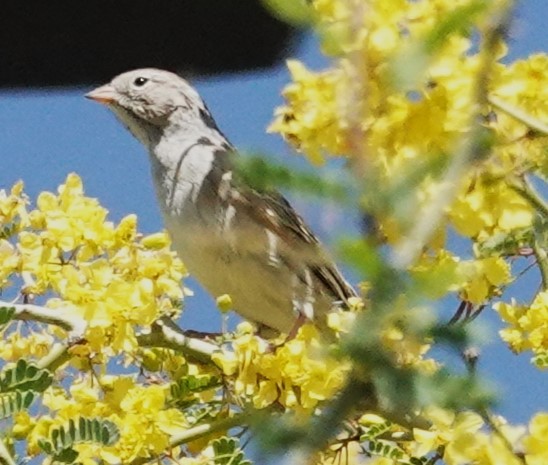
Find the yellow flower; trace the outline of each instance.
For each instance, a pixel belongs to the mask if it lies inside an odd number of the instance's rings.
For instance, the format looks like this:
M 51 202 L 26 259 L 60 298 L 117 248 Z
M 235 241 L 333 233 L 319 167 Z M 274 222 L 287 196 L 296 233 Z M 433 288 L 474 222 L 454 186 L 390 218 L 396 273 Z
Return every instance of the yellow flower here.
M 543 413 L 535 414 L 529 425 L 529 436 L 524 439 L 523 443 L 525 450 L 525 458 L 527 465 L 543 465 L 548 463 L 548 413 Z
M 170 246 L 171 242 L 169 237 L 166 232 L 161 232 L 146 236 L 141 239 L 141 244 L 147 249 L 160 250 Z
M 24 185 L 21 180 L 12 186 L 9 194 L 8 195 L 4 189 L 0 190 L 0 227 L 3 235 L 10 236 L 13 232 L 17 232 L 19 228 L 26 226 L 28 223 L 28 215 L 26 207 L 28 203 L 28 198 L 23 192 Z
M 224 294 L 218 297 L 217 296 L 216 302 L 217 306 L 221 312 L 225 313 L 231 311 L 233 308 L 233 303 L 231 298 L 229 294 Z
M 484 182 L 478 180 L 465 187 L 466 191 L 458 197 L 450 212 L 450 217 L 457 230 L 464 235 L 482 240 L 498 232 L 507 232 L 532 226 L 534 211 L 530 204 L 503 182 Z
M 303 64 L 295 60 L 290 60 L 287 65 L 295 82 L 285 89 L 283 95 L 291 103 L 291 108 L 287 107 L 276 110 L 276 118 L 268 131 L 283 133 L 287 139 L 308 156 L 313 163 L 321 163 L 323 159 L 323 151 L 327 150 L 333 154 L 344 154 L 347 148 L 343 138 L 339 134 L 342 130 L 336 109 L 336 85 L 340 77 L 338 71 L 329 71 L 319 74 L 315 74 L 307 70 Z
M 337 390 L 343 385 L 349 365 L 328 356 L 321 342 L 316 328 L 310 325 L 303 325 L 295 337 L 273 351 L 268 351 L 264 341 L 249 333 L 241 334 L 233 343 L 233 351 L 225 350 L 214 355 L 213 358 L 227 376 L 235 376 L 234 391 L 243 398 L 251 401 L 256 408 L 263 408 L 277 401 L 288 408 L 292 408 L 302 412 L 311 412 L 321 402 L 332 397 Z
M 490 257 L 483 259 L 478 259 L 459 263 L 458 271 L 462 285 L 460 287 L 461 294 L 464 299 L 472 303 L 479 305 L 485 303 L 486 300 L 497 294 L 498 288 L 511 282 L 512 278 L 509 266 L 503 258 L 499 257 Z
M 19 440 L 25 439 L 30 433 L 34 427 L 36 423 L 35 419 L 31 417 L 27 411 L 17 412 L 14 416 L 14 423 L 13 427 L 12 432 L 15 438 Z
M 529 307 L 518 305 L 513 301 L 509 303 L 500 302 L 493 305 L 493 308 L 498 312 L 501 317 L 509 326 L 500 331 L 501 338 L 509 344 L 512 350 L 519 353 L 530 349 L 534 355 L 533 362 L 540 368 L 544 368 L 548 367 L 548 290 L 538 293 Z
M 478 431 L 483 426 L 483 421 L 480 416 L 472 412 L 462 412 L 458 414 L 445 410 L 434 407 L 428 407 L 423 413 L 425 418 L 432 422 L 432 428 L 428 431 L 415 428 L 413 432 L 416 443 L 412 452 L 416 456 L 423 456 L 441 446 L 445 446 L 444 459 L 452 465 L 459 464 L 462 457 L 467 457 L 471 452 L 470 448 L 473 448 L 480 443 L 474 440 L 478 437 Z
M 0 357 L 5 361 L 11 361 L 15 362 L 20 359 L 36 358 L 38 359 L 47 355 L 50 351 L 55 338 L 47 332 L 37 332 L 24 336 L 18 332 L 13 332 L 8 335 L 4 335 L 4 339 L 0 345 Z

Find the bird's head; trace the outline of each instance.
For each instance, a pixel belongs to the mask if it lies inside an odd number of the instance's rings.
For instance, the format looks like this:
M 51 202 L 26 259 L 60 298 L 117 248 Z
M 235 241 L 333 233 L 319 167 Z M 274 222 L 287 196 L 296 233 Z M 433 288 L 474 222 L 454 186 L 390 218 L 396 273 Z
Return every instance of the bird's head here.
M 198 129 L 204 125 L 211 128 L 212 118 L 203 101 L 195 89 L 186 81 L 175 74 L 167 71 L 150 68 L 144 68 L 123 73 L 117 76 L 110 82 L 88 93 L 86 97 L 103 104 L 107 105 L 139 140 L 146 145 L 150 145 L 169 125 L 175 124 L 180 127 L 185 127 L 189 130 Z

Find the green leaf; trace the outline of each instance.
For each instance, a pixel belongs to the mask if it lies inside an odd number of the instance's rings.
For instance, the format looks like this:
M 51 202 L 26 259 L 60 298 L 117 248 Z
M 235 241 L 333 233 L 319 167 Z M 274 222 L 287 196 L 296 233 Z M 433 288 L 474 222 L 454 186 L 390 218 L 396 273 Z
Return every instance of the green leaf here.
M 71 448 L 67 449 L 65 449 L 58 454 L 54 456 L 54 461 L 60 462 L 63 463 L 73 463 L 78 457 L 78 452 L 75 450 Z
M 53 456 L 56 460 L 71 464 L 78 457 L 74 455 L 73 446 L 78 443 L 87 442 L 93 442 L 108 446 L 115 444 L 119 439 L 119 431 L 116 425 L 112 422 L 108 420 L 95 418 L 91 419 L 81 417 L 76 421 L 70 419 L 66 425 L 55 428 L 50 431 L 49 439 L 39 441 L 40 448 L 46 453 Z
M 11 368 L 5 369 L 0 373 L 0 392 L 21 391 L 31 391 L 42 392 L 50 386 L 54 376 L 46 369 L 41 369 L 34 365 L 25 361 L 24 359 L 19 359 L 15 367 Z
M 372 454 L 387 458 L 394 460 L 398 460 L 404 458 L 406 454 L 402 449 L 395 444 L 395 443 L 383 440 L 374 440 L 369 442 L 368 449 Z
M 372 244 L 362 239 L 353 239 L 347 238 L 341 240 L 339 244 L 339 253 L 345 262 L 354 267 L 362 276 L 368 279 L 373 279 L 379 275 L 385 267 L 383 259 L 379 256 L 377 248 Z
M 328 179 L 315 173 L 299 171 L 273 163 L 260 156 L 234 157 L 236 182 L 239 182 L 260 192 L 269 192 L 280 188 L 324 199 L 329 199 L 341 203 L 350 202 L 352 193 L 348 185 L 333 179 Z
M 202 375 L 198 376 L 192 375 L 187 375 L 170 384 L 170 394 L 172 399 L 177 400 L 186 400 L 187 397 L 192 394 L 201 392 L 221 386 L 221 380 L 219 377 L 211 375 Z
M 376 424 L 365 426 L 365 431 L 360 437 L 360 442 L 363 442 L 375 439 L 376 437 L 389 431 L 393 423 L 389 421 L 384 421 L 384 422 Z
M 15 308 L 13 307 L 0 307 L 0 326 L 12 321 L 13 317 L 15 313 Z
M 51 455 L 52 455 L 53 451 L 52 443 L 44 439 L 38 439 L 38 445 L 46 454 Z
M 14 391 L 12 392 L 0 393 L 0 419 L 7 418 L 20 411 L 25 410 L 30 406 L 38 393 L 31 391 L 21 392 L 23 391 Z
M 243 452 L 240 448 L 239 442 L 236 438 L 222 437 L 214 440 L 211 444 L 215 454 L 214 463 L 217 465 L 251 465 L 250 461 L 246 459 Z

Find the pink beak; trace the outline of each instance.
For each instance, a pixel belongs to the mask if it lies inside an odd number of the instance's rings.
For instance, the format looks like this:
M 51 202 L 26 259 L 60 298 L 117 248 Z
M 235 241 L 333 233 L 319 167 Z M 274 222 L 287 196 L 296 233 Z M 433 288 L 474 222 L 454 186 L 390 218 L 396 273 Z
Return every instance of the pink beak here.
M 110 84 L 106 84 L 95 89 L 85 95 L 86 98 L 90 99 L 103 104 L 112 104 L 117 102 L 118 95 L 116 91 Z

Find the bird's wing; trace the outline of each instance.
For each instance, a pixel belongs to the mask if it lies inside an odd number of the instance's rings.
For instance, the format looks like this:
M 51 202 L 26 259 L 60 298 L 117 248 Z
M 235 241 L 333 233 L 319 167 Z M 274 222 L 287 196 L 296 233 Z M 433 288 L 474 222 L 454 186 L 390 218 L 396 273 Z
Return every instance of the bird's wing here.
M 239 188 L 237 197 L 232 201 L 238 202 L 240 208 L 245 208 L 248 215 L 256 222 L 275 234 L 282 240 L 285 246 L 282 258 L 288 263 L 294 262 L 297 275 L 299 275 L 298 269 L 305 265 L 321 285 L 322 291 L 331 296 L 334 301 L 347 302 L 348 298 L 356 296 L 355 290 L 348 284 L 332 261 L 327 255 L 320 242 L 303 220 L 295 211 L 290 204 L 279 192 L 258 192 L 252 189 L 243 189 Z

